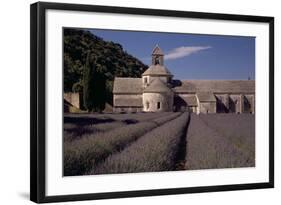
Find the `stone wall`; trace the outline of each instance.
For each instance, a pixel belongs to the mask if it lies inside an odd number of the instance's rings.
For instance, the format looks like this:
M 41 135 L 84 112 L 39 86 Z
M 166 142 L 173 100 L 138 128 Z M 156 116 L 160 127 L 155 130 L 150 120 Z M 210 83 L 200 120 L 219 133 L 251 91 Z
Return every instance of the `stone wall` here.
M 113 112 L 118 113 L 131 113 L 142 112 L 143 108 L 141 107 L 113 107 Z
M 193 113 L 197 113 L 197 106 L 189 106 L 188 109 L 189 112 Z
M 142 94 L 114 94 L 113 97 L 113 102 L 114 106 L 119 107 L 142 107 Z
M 254 94 L 215 94 L 215 95 L 217 102 L 217 113 L 254 113 L 255 109 Z
M 172 92 L 170 95 L 163 93 L 143 93 L 143 111 L 148 112 L 155 112 L 172 111 L 173 109 L 173 103 L 174 97 Z
M 197 110 L 197 104 L 198 106 L 196 99 L 197 98 L 195 94 L 185 94 L 181 93 L 179 94 L 175 94 L 174 99 L 174 111 L 185 111 L 196 112 Z
M 242 95 L 238 94 L 232 94 L 230 95 L 229 96 L 229 112 L 234 113 L 241 113 L 243 111 L 243 107 L 242 107 L 243 105 L 241 97 L 242 99 Z
M 229 95 L 227 94 L 217 94 L 215 95 L 217 103 L 217 104 L 216 108 L 217 106 L 217 113 L 228 113 L 229 111 Z
M 206 113 L 204 114 L 211 113 L 216 113 L 216 102 L 200 102 L 199 108 L 199 112 L 202 113 Z
M 142 102 L 142 94 L 114 94 L 113 97 L 113 103 L 114 107 L 113 108 L 113 112 L 120 113 L 124 113 L 124 112 L 128 113 L 141 112 L 142 110 L 143 105 Z
M 255 96 L 253 95 L 244 95 L 244 112 L 247 113 L 253 113 L 254 115 L 255 111 Z
M 64 100 L 65 100 L 73 106 L 80 109 L 80 98 L 79 93 L 75 93 L 69 92 L 68 93 L 64 93 Z

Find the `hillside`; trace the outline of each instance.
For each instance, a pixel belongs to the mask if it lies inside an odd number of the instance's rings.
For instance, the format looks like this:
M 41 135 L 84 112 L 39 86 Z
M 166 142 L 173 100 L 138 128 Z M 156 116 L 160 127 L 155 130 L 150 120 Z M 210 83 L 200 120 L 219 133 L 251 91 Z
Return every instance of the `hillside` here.
M 112 96 L 112 84 L 114 77 L 140 77 L 143 72 L 147 69 L 147 65 L 144 64 L 139 60 L 126 52 L 120 44 L 109 41 L 106 41 L 99 37 L 86 30 L 70 29 L 64 29 L 64 92 L 82 91 L 83 67 L 86 60 L 87 52 L 96 57 L 97 61 L 94 67 L 106 75 L 107 82 L 106 83 L 107 96 L 107 101 L 110 103 Z

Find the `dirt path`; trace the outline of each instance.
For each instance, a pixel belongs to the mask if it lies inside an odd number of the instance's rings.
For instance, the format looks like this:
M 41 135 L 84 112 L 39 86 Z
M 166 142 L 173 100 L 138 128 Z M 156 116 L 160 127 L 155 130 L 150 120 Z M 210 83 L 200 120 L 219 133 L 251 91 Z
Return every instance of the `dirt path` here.
M 186 137 L 188 130 L 191 118 L 189 114 L 189 117 L 184 131 L 180 141 L 179 148 L 178 152 L 175 159 L 175 166 L 174 170 L 176 171 L 181 170 L 185 170 L 186 156 L 186 150 L 187 152 L 186 146 L 187 144 Z

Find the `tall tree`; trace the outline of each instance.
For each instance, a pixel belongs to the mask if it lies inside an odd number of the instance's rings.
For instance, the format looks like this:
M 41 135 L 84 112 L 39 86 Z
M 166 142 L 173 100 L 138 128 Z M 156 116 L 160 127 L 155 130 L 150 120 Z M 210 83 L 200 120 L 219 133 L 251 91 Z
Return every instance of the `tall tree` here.
M 92 111 L 101 112 L 103 111 L 105 107 L 106 95 L 106 80 L 101 68 L 99 64 L 96 63 L 96 59 L 89 51 L 86 59 L 86 63 L 84 67 L 83 78 L 83 96 L 84 106 L 88 111 Z
M 83 72 L 83 98 L 84 106 L 88 111 L 92 111 L 94 107 L 94 102 L 93 104 L 94 99 L 94 95 L 92 87 L 94 86 L 94 64 L 90 61 L 92 60 L 89 52 L 88 51 L 86 61 Z
M 93 89 L 94 95 L 94 111 L 98 112 L 102 112 L 105 108 L 106 98 L 106 79 L 103 71 L 100 65 L 98 63 L 94 72 L 94 85 Z

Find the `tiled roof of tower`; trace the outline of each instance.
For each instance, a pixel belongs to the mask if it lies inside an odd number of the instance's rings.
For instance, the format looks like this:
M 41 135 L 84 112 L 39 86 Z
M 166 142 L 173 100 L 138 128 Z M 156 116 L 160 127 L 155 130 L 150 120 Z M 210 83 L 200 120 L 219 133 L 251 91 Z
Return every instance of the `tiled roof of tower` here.
M 155 65 L 151 65 L 142 75 L 143 76 L 151 75 L 151 76 L 155 75 L 153 76 L 172 76 L 171 72 L 164 66 L 163 66 L 159 64 Z
M 149 86 L 145 88 L 143 92 L 146 93 L 169 93 L 173 91 L 165 85 L 159 78 L 157 78 L 153 80 Z
M 153 50 L 152 53 L 152 55 L 164 55 L 164 54 L 161 49 L 158 45 L 156 45 Z
M 113 93 L 116 94 L 142 94 L 143 88 L 142 83 L 142 79 L 140 78 L 124 78 L 116 77 L 114 80 Z
M 230 93 L 236 94 L 234 93 L 248 94 L 255 93 L 255 80 L 183 80 L 182 82 L 181 80 L 181 85 L 179 86 L 174 87 L 173 90 L 177 93 L 192 93 L 203 92 L 222 93 L 227 93 L 232 94 Z

